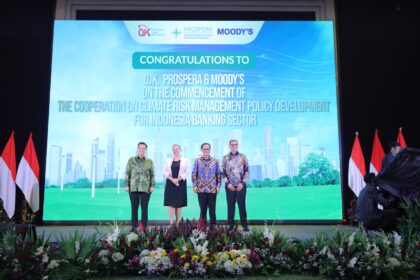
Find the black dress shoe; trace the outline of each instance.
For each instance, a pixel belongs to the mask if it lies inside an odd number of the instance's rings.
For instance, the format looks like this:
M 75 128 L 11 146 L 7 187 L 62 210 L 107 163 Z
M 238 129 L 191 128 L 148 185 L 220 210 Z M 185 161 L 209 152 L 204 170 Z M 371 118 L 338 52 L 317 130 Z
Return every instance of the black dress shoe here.
M 247 226 L 243 226 L 243 230 L 244 232 L 248 232 L 249 231 L 249 227 L 246 225 Z
M 234 225 L 229 225 L 228 227 L 228 231 L 233 231 L 234 227 Z

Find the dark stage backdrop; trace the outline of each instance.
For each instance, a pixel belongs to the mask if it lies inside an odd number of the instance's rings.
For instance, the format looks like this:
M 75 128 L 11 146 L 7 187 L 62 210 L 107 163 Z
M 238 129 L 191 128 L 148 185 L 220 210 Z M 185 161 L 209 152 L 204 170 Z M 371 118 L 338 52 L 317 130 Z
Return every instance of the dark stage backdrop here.
M 405 138 L 409 146 L 420 147 L 420 139 L 417 95 L 418 91 L 418 72 L 420 43 L 420 4 L 413 1 L 389 1 L 373 4 L 349 1 L 336 1 L 336 27 L 338 47 L 338 73 L 341 134 L 341 149 L 343 193 L 344 210 L 348 207 L 353 195 L 347 185 L 347 174 L 348 162 L 356 129 L 360 134 L 360 139 L 368 169 L 375 127 L 379 129 L 379 135 L 383 145 L 396 138 L 398 128 L 402 125 Z M 0 17 L 2 75 L 1 73 L 0 132 L 0 149 L 4 148 L 13 128 L 15 132 L 17 163 L 21 158 L 29 133 L 33 131 L 35 144 L 40 164 L 41 187 L 44 185 L 51 64 L 51 51 L 55 1 L 21 1 L 2 5 Z M 198 13 L 170 12 L 165 11 L 162 19 L 242 19 L 312 20 L 313 14 L 308 13 L 220 13 L 204 12 Z M 107 19 L 120 19 L 121 15 L 116 12 L 107 12 L 95 16 Z M 77 15 L 79 19 L 88 18 L 96 13 L 83 12 Z M 129 11 L 126 19 L 134 19 L 135 15 Z M 24 196 L 17 189 L 18 201 Z M 41 188 L 41 205 L 43 205 L 43 192 Z M 19 203 L 17 203 L 17 217 L 20 211 Z M 153 15 L 146 12 L 145 17 Z

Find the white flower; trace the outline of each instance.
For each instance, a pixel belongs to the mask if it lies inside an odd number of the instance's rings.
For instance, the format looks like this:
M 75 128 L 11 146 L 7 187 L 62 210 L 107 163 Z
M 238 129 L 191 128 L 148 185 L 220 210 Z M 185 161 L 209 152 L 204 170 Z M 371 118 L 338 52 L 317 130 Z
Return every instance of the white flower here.
M 148 249 L 144 249 L 140 254 L 140 257 L 142 257 L 150 255 L 150 251 Z
M 114 229 L 112 234 L 108 235 L 107 239 L 106 239 L 108 243 L 115 242 L 120 234 L 120 227 L 119 229 L 118 225 L 115 225 L 113 229 Z
M 357 261 L 357 257 L 353 257 L 349 262 L 348 267 L 353 268 L 354 268 L 354 264 L 355 265 Z
M 151 251 L 147 250 L 143 250 L 140 254 L 141 257 L 139 262 L 143 269 L 142 271 L 152 275 L 157 274 L 164 272 L 172 267 L 172 265 L 171 261 L 167 255 L 166 257 L 166 252 L 165 250 L 161 248 L 157 248 L 156 250 Z
M 328 250 L 327 256 L 329 259 L 334 260 L 335 259 L 334 255 L 330 252 Z
M 374 256 L 379 257 L 379 255 L 380 249 L 375 245 L 377 244 L 371 243 L 373 244 L 369 243 L 368 242 L 367 248 L 367 252 L 365 252 L 366 255 L 370 255 L 369 254 Z
M 324 255 L 329 252 L 329 250 L 328 246 L 324 246 L 322 250 L 321 249 L 320 254 L 323 254 Z
M 267 238 L 269 246 L 272 246 L 274 241 L 274 236 L 269 230 L 266 224 L 264 230 L 263 234 L 264 238 Z
M 247 254 L 251 253 L 248 248 L 243 250 L 231 250 L 228 252 L 221 252 L 217 254 L 218 258 L 215 264 L 216 269 L 220 270 L 225 271 L 233 275 L 244 275 L 244 268 L 252 268 L 252 264 L 248 261 Z
M 401 265 L 400 261 L 393 257 L 392 257 L 388 259 L 388 261 L 391 267 L 393 268 Z
M 80 249 L 80 242 L 79 241 L 75 241 L 75 251 L 76 255 L 77 255 Z
M 233 273 L 234 271 L 233 263 L 229 260 L 225 262 L 224 262 L 223 266 L 226 271 L 230 273 Z
M 115 253 L 113 253 L 112 256 L 113 261 L 116 262 L 120 261 L 124 259 L 124 257 L 121 253 L 117 252 Z
M 41 245 L 41 246 L 37 248 L 35 255 L 35 256 L 39 256 L 43 254 L 44 252 L 44 245 Z
M 48 264 L 47 269 L 48 270 L 53 269 L 59 266 L 59 262 L 57 260 L 53 260 Z
M 394 232 L 394 241 L 395 245 L 399 246 L 401 243 L 401 236 L 396 232 Z
M 42 259 L 42 263 L 48 263 L 49 258 L 48 257 L 46 254 L 44 255 L 43 255 Z
M 337 266 L 337 269 L 341 277 L 344 277 L 345 275 L 343 268 L 341 266 Z
M 344 251 L 345 250 L 341 247 L 339 247 L 339 254 L 342 255 Z
M 199 237 L 198 235 L 199 240 L 203 240 L 206 239 L 206 235 L 207 236 L 205 232 L 200 232 Z
M 99 260 L 104 264 L 105 264 L 105 265 L 109 263 L 109 259 L 107 257 L 103 257 Z
M 127 243 L 130 244 L 132 242 L 134 242 L 138 240 L 138 235 L 135 233 L 129 233 L 126 237 Z
M 354 232 L 350 235 L 349 240 L 349 242 L 348 246 L 351 247 L 353 245 L 354 241 L 354 239 L 356 232 Z
M 109 251 L 107 250 L 102 250 L 98 253 L 98 257 L 100 258 L 106 256 L 110 255 L 109 254 Z

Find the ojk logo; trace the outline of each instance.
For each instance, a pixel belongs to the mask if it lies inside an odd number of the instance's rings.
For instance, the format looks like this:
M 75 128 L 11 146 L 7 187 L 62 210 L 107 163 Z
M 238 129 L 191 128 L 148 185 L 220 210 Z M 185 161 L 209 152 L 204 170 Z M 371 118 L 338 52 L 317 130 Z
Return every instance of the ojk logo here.
M 150 31 L 150 27 L 149 29 L 146 25 L 142 24 L 139 24 L 141 25 L 138 25 L 139 30 L 138 33 L 140 37 L 151 36 Z

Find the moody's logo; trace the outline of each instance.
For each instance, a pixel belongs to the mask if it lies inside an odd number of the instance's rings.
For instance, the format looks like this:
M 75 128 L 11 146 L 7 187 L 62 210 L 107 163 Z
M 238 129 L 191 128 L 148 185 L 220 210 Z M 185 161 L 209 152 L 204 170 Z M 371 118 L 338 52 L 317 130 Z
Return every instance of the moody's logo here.
M 218 28 L 217 31 L 217 35 L 253 35 L 253 29 L 251 28 Z
M 139 26 L 138 24 L 138 34 L 140 37 L 151 36 L 150 32 L 150 28 L 149 28 L 145 25 L 144 24 L 140 24 Z

